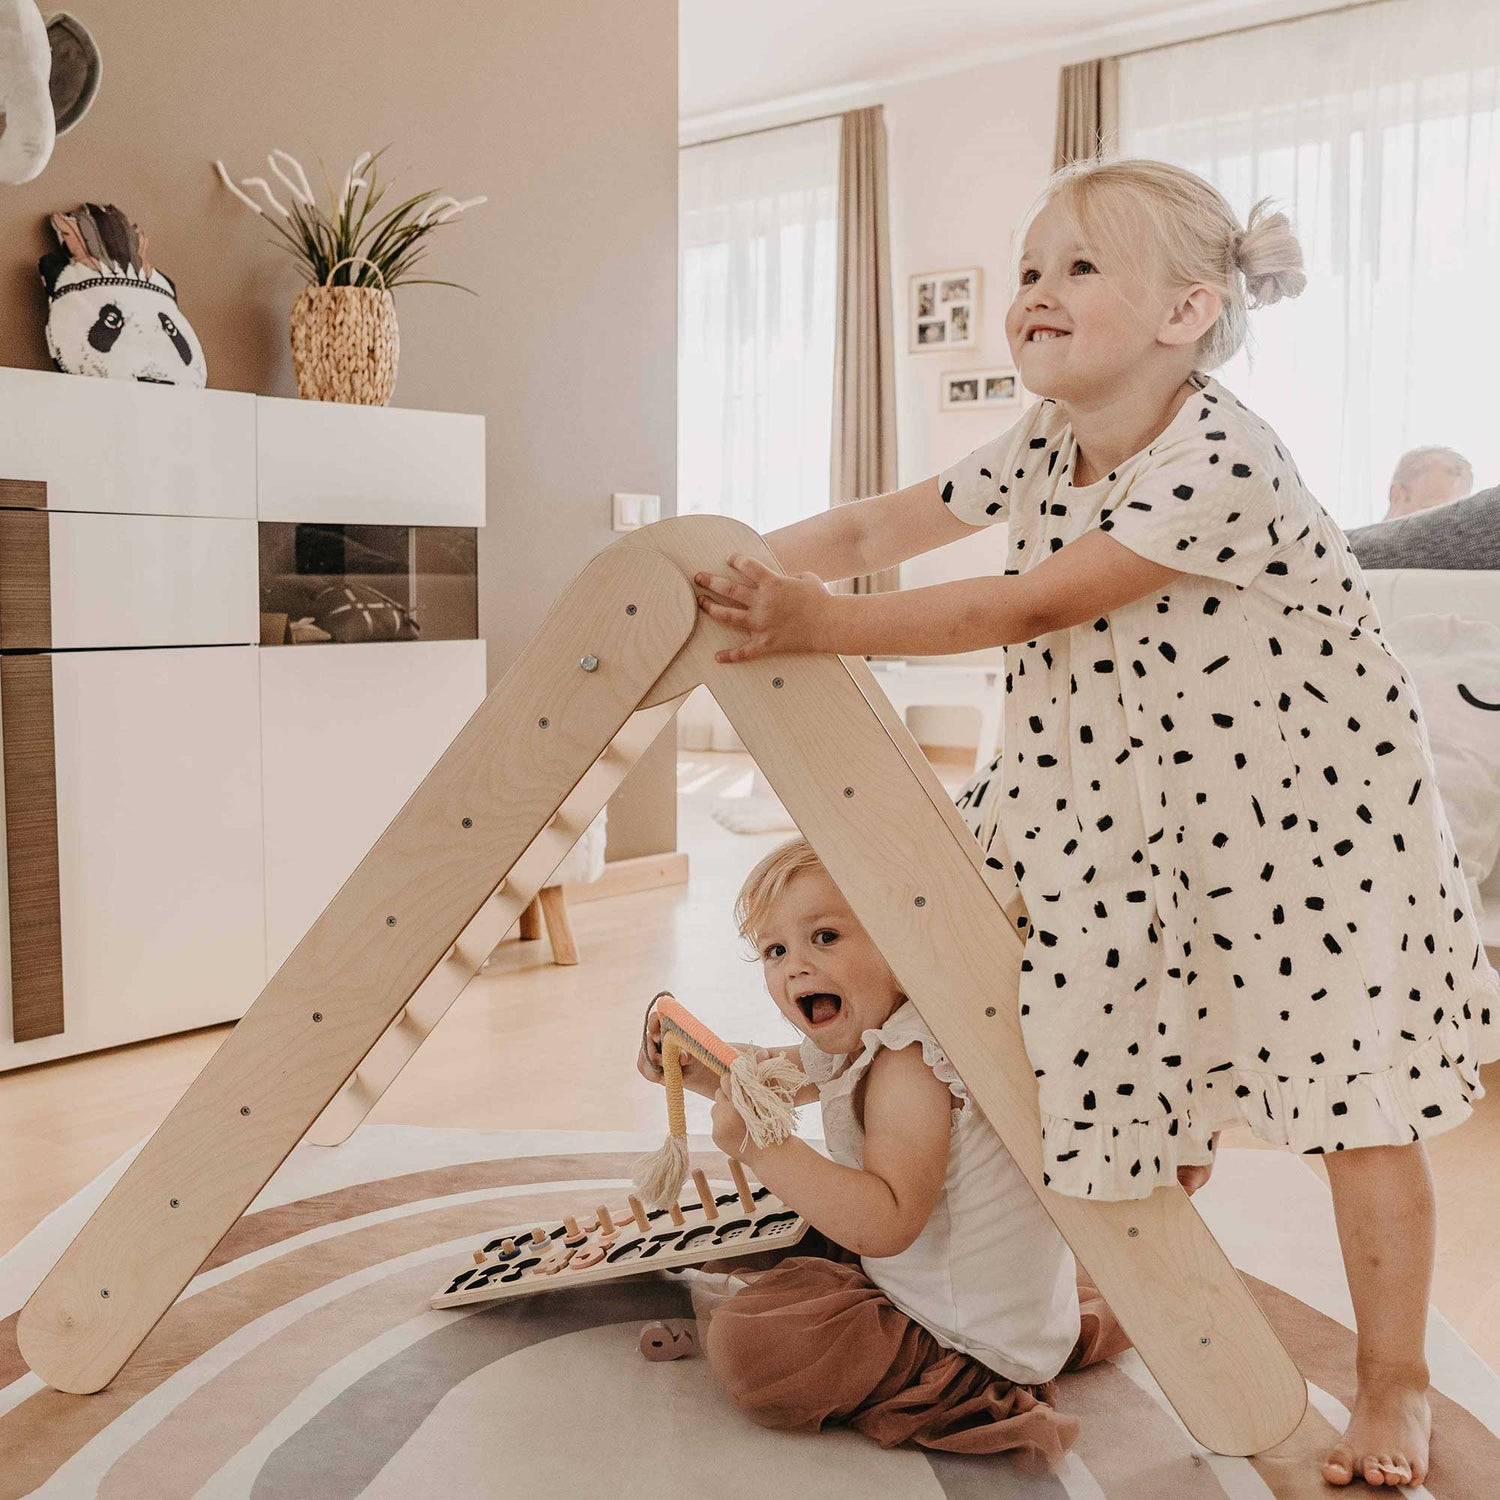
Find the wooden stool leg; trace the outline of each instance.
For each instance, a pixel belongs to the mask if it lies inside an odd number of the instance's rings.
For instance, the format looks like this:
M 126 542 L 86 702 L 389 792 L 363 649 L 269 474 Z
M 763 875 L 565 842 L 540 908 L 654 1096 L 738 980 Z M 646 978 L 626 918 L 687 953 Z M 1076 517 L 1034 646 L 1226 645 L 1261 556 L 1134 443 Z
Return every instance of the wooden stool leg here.
M 519 925 L 519 936 L 522 941 L 534 941 L 540 939 L 542 932 L 542 911 L 538 897 L 533 899 L 522 912 Z
M 559 965 L 575 965 L 580 961 L 565 902 L 563 888 L 560 884 L 542 888 L 537 898 L 551 943 L 554 962 Z

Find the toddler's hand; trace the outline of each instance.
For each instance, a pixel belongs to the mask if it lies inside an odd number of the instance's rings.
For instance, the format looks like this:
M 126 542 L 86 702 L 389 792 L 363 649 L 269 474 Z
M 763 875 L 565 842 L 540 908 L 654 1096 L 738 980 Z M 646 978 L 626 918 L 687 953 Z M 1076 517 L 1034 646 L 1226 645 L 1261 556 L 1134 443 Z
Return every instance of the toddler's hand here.
M 661 1039 L 662 1024 L 660 1014 L 653 1008 L 647 1022 L 637 1060 L 637 1068 L 642 1077 L 655 1084 L 665 1086 Z M 684 1089 L 711 1098 L 717 1087 L 718 1076 L 689 1051 L 683 1050 L 678 1054 Z
M 731 1100 L 727 1076 L 720 1080 L 718 1091 L 713 1098 L 712 1123 L 712 1136 L 715 1143 L 726 1155 L 742 1159 L 749 1148 L 748 1134 L 744 1120 Z
M 638 1072 L 649 1081 L 664 1085 L 664 1073 L 661 1049 L 661 1017 L 654 1007 L 649 1015 L 637 1061 Z
M 716 653 L 716 660 L 722 663 L 745 661 L 771 653 L 803 653 L 823 650 L 823 624 L 829 593 L 820 579 L 811 572 L 788 578 L 749 556 L 733 555 L 726 562 L 736 576 L 730 577 L 705 573 L 695 574 L 694 583 L 730 602 L 726 604 L 701 596 L 698 604 L 713 619 L 747 632 L 748 637 L 741 645 Z

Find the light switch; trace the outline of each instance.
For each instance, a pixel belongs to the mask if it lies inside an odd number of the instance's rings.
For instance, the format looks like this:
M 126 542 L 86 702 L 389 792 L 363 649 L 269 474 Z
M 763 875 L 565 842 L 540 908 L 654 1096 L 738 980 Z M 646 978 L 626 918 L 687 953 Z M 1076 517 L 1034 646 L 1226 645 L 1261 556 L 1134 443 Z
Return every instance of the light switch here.
M 612 496 L 612 529 L 617 532 L 629 531 L 655 522 L 660 519 L 660 496 L 623 492 L 615 492 Z

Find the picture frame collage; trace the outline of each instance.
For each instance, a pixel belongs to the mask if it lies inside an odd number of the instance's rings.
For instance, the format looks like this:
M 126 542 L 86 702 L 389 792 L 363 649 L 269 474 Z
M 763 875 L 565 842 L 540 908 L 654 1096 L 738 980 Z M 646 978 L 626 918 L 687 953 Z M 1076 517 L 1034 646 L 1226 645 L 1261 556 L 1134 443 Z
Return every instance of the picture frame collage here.
M 982 268 L 972 267 L 953 270 L 924 272 L 910 276 L 908 301 L 909 353 L 978 349 L 980 336 Z M 942 372 L 939 384 L 939 407 L 946 412 L 978 407 L 1012 407 L 1021 405 L 1022 393 L 1018 374 L 1012 366 Z

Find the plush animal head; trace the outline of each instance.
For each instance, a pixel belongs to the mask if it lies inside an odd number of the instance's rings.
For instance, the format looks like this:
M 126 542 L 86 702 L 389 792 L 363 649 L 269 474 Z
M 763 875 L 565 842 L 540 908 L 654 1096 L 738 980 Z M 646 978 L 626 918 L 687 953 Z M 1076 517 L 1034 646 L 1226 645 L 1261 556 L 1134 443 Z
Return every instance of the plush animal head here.
M 197 336 L 177 305 L 175 284 L 150 263 L 145 238 L 117 207 L 87 203 L 68 214 L 52 214 L 50 222 L 62 248 L 40 259 L 39 269 L 49 300 L 47 343 L 55 364 L 62 372 L 202 387 L 206 382 L 205 362 Z

